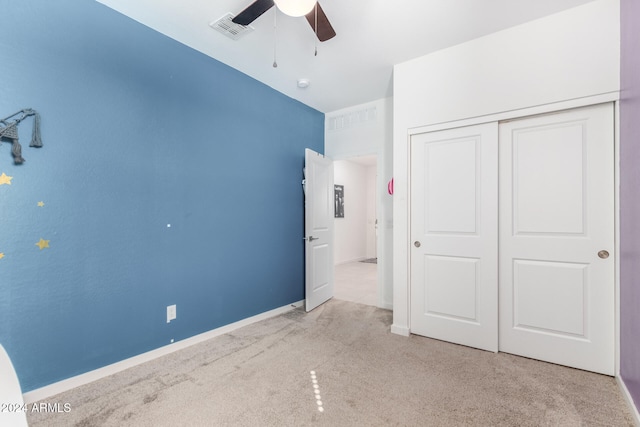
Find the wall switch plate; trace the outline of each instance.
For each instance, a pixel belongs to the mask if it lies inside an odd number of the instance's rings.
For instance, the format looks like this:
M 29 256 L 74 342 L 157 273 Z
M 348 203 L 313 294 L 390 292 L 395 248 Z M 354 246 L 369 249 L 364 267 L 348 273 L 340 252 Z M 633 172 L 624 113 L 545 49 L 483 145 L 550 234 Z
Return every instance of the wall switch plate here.
M 172 320 L 176 319 L 177 315 L 176 310 L 176 304 L 167 306 L 167 323 L 168 323 Z

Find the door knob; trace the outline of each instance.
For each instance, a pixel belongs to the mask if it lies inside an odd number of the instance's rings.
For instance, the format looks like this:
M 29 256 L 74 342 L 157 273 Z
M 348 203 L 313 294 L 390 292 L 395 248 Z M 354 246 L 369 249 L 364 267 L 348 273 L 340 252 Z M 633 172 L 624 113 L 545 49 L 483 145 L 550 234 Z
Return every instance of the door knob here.
M 598 252 L 598 256 L 602 259 L 607 259 L 609 256 L 609 252 L 605 250 L 602 250 Z
M 320 239 L 312 236 L 308 236 L 310 237 L 304 237 L 303 240 L 307 240 L 307 241 L 311 242 L 315 240 L 316 240 Z
M 422 244 L 418 241 L 415 241 L 414 244 L 415 247 L 419 248 L 421 245 Z

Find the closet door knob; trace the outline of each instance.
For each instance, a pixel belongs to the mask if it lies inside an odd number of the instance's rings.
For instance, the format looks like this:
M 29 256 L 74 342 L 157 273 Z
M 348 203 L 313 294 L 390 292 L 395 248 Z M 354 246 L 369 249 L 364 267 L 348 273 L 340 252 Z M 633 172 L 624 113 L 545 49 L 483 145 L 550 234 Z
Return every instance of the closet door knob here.
M 420 241 L 415 241 L 414 244 L 415 247 L 419 248 L 421 245 Z
M 609 252 L 605 250 L 602 250 L 598 252 L 598 256 L 602 259 L 607 259 L 609 256 Z

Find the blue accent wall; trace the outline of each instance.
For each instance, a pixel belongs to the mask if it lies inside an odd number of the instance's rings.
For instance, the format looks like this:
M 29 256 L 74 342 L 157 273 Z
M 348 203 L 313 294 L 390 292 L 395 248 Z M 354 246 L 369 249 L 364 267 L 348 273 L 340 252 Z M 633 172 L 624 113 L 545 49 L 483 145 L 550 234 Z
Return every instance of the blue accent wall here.
M 324 115 L 223 64 L 158 33 L 92 0 L 0 0 L 0 119 L 22 108 L 33 108 L 42 115 L 43 148 L 30 148 L 32 117 L 18 125 L 26 163 L 14 166 L 9 142 L 0 144 L 0 173 L 12 178 L 0 187 L 0 290 L 0 342 L 12 358 L 24 392 L 29 391 L 142 353 L 304 298 L 303 194 L 301 186 L 305 147 L 323 152 Z M 177 319 L 166 324 L 166 305 L 177 304 Z M 39 239 L 49 240 L 49 248 L 38 248 Z

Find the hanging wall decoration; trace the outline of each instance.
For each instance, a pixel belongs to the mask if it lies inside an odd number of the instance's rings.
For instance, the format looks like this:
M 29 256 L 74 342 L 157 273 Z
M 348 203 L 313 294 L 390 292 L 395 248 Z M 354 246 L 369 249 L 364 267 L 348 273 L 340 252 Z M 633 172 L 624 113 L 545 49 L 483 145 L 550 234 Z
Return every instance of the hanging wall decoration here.
M 334 185 L 334 218 L 344 218 L 344 185 Z
M 0 120 L 0 145 L 3 140 L 9 140 L 13 143 L 12 152 L 15 164 L 21 164 L 26 160 L 22 157 L 21 146 L 18 140 L 18 132 L 17 128 L 18 124 L 28 117 L 34 116 L 34 120 L 30 147 L 42 147 L 42 144 L 40 132 L 40 115 L 33 109 L 27 108 L 19 111 L 5 118 Z

